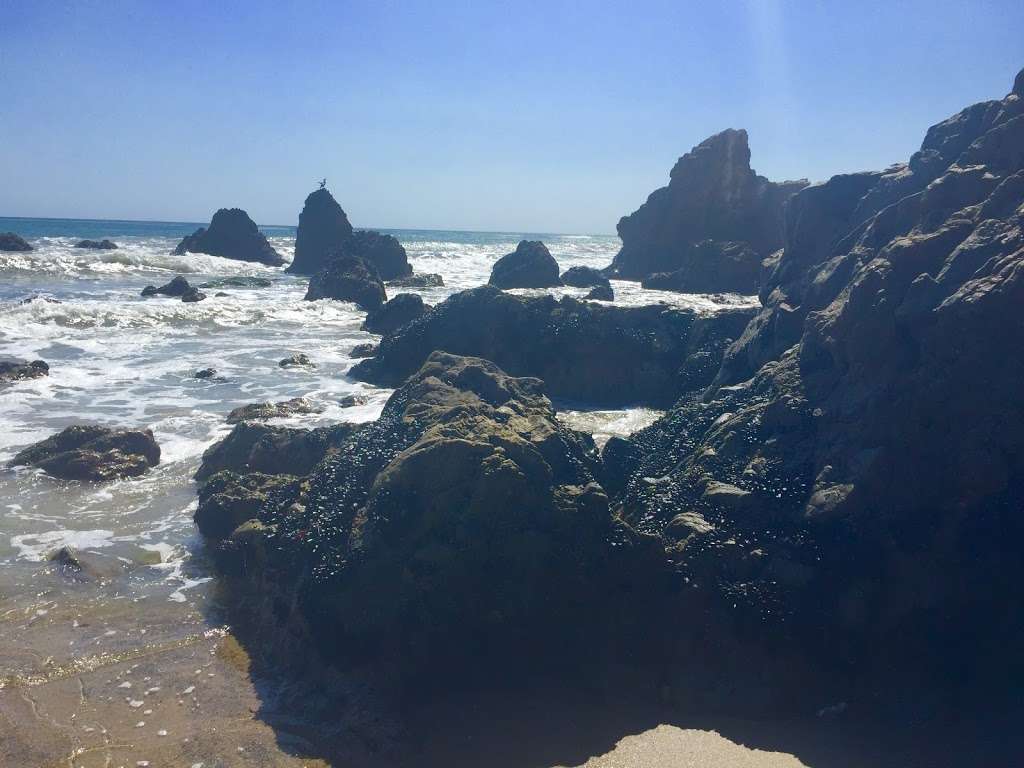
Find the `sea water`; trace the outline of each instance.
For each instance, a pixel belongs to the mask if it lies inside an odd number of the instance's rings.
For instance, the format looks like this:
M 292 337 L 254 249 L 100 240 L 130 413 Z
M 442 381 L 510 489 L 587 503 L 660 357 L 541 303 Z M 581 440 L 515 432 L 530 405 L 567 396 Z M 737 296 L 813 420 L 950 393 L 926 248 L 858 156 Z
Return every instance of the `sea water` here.
M 353 346 L 377 339 L 359 328 L 366 314 L 345 301 L 303 301 L 308 279 L 286 274 L 284 269 L 196 254 L 171 255 L 176 243 L 200 224 L 115 221 L 0 219 L 0 230 L 22 234 L 36 250 L 23 253 L 0 252 L 0 358 L 43 359 L 51 366 L 49 376 L 0 388 L 0 689 L 56 680 L 69 669 L 104 670 L 104 664 L 119 665 L 118 686 L 130 681 L 131 660 L 153 648 L 179 648 L 221 630 L 207 554 L 192 522 L 197 488 L 191 479 L 206 448 L 227 434 L 226 413 L 247 403 L 309 397 L 323 412 L 273 422 L 304 427 L 375 419 L 391 391 L 348 379 Z M 494 262 L 525 238 L 543 240 L 561 266 L 607 266 L 620 244 L 615 236 L 386 230 L 402 241 L 415 272 L 442 274 L 445 287 L 409 290 L 433 305 L 455 292 L 485 283 Z M 73 423 L 151 428 L 162 450 L 161 464 L 141 478 L 91 485 L 56 480 L 36 470 L 5 468 L 16 451 Z M 575 403 L 559 417 L 602 440 L 646 426 L 659 414 L 643 408 L 594 411 Z M 754 297 L 687 295 L 642 290 L 637 283 L 613 281 L 617 305 L 664 303 L 710 312 L 726 306 L 750 306 Z M 270 288 L 210 287 L 205 301 L 186 304 L 175 298 L 141 298 L 143 286 L 163 284 L 179 273 L 195 284 L 248 276 L 270 279 Z M 106 565 L 105 577 L 86 585 L 72 585 L 45 562 L 62 545 L 91 553 Z M 288 261 L 294 252 L 294 227 L 262 227 L 273 247 Z M 79 250 L 74 243 L 81 239 L 114 239 L 117 250 Z M 279 360 L 303 352 L 316 364 L 313 368 L 280 368 Z M 346 394 L 362 395 L 365 404 L 344 409 L 339 403 Z M 583 296 L 587 289 L 557 288 L 552 294 Z M 195 379 L 196 370 L 216 368 L 214 379 Z

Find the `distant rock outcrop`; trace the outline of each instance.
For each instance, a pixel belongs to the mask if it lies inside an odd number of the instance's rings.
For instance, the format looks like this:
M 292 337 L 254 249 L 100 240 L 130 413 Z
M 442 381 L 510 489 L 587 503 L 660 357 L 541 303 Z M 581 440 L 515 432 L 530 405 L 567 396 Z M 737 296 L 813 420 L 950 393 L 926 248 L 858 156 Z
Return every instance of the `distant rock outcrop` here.
M 117 244 L 108 239 L 104 239 L 99 241 L 86 239 L 78 242 L 75 246 L 77 248 L 99 250 L 110 250 L 119 248 Z
M 21 252 L 26 252 L 34 250 L 32 246 L 21 237 L 13 232 L 7 232 L 5 233 L 0 233 L 0 251 Z
M 421 273 L 417 274 L 412 274 L 386 281 L 389 287 L 417 288 L 444 287 L 444 281 L 442 275 L 434 273 Z
M 377 334 L 388 335 L 424 314 L 430 309 L 430 305 L 425 305 L 421 297 L 415 294 L 403 293 L 395 296 L 384 304 L 368 314 L 361 329 Z
M 42 360 L 27 361 L 9 360 L 0 360 L 0 386 L 21 380 L 40 378 L 49 374 L 49 365 Z
M 87 425 L 74 425 L 19 452 L 10 462 L 10 466 L 28 465 L 40 468 L 52 476 L 64 479 L 88 481 L 102 481 L 141 475 L 160 462 L 160 450 L 150 430 L 126 430 Z
M 270 266 L 280 266 L 285 262 L 272 247 L 253 221 L 244 210 L 236 208 L 219 210 L 214 214 L 209 227 L 196 230 L 193 234 L 185 237 L 172 252 L 177 255 L 188 253 L 202 253 L 236 260 L 260 263 Z
M 756 175 L 751 168 L 747 132 L 730 129 L 709 138 L 680 158 L 671 172 L 669 185 L 653 192 L 639 209 L 619 221 L 618 232 L 623 244 L 609 269 L 612 274 L 627 279 L 642 279 L 653 273 L 674 272 L 691 264 L 690 269 L 710 275 L 714 274 L 715 265 L 693 265 L 690 247 L 707 240 L 746 243 L 759 258 L 766 258 L 783 244 L 783 206 L 792 195 L 807 185 L 806 181 L 775 183 Z M 701 257 L 715 255 L 705 251 L 695 255 Z
M 501 288 L 542 288 L 560 285 L 559 267 L 543 242 L 522 240 L 517 246 L 515 251 L 498 259 L 492 267 L 489 284 Z
M 338 255 L 333 258 L 329 265 L 311 278 L 305 298 L 307 300 L 331 299 L 354 302 L 365 310 L 376 309 L 387 300 L 385 289 L 379 273 L 374 265 L 359 257 L 343 255 Z
M 308 195 L 299 216 L 294 259 L 286 271 L 297 274 L 312 275 L 327 267 L 329 258 L 353 235 L 353 229 L 344 211 L 329 191 L 325 188 L 320 188 Z
M 699 390 L 708 385 L 728 344 L 739 336 L 754 310 L 730 310 L 711 316 L 661 306 L 619 307 L 595 304 L 567 297 L 559 301 L 550 296 L 518 297 L 489 285 L 456 294 L 419 319 L 383 338 L 376 357 L 365 359 L 351 368 L 350 376 L 382 386 L 396 386 L 421 366 L 432 351 L 441 350 L 489 359 L 516 375 L 542 377 L 552 395 L 588 403 L 614 406 L 641 403 L 668 406 L 685 392 Z

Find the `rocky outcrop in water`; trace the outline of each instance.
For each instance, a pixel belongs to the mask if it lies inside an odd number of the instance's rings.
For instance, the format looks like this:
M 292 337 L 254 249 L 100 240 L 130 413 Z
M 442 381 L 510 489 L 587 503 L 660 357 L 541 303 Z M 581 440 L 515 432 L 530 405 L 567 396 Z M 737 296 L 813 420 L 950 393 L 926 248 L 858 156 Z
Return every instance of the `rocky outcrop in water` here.
M 561 275 L 560 280 L 561 284 L 574 287 L 598 287 L 611 286 L 608 278 L 599 270 L 592 267 L 582 266 L 575 266 L 567 270 Z
M 19 252 L 26 252 L 34 250 L 30 244 L 18 235 L 12 232 L 0 233 L 0 251 Z
M 323 407 L 304 397 L 297 397 L 285 401 L 275 402 L 252 403 L 233 409 L 226 418 L 227 423 L 233 424 L 245 421 L 256 421 L 302 415 L 308 415 L 317 414 L 323 412 Z
M 641 282 L 643 288 L 689 293 L 707 293 L 728 292 L 740 294 L 756 294 L 759 288 L 762 270 L 762 257 L 748 245 L 742 242 L 714 241 L 706 240 L 685 249 L 681 258 L 681 266 L 673 272 L 657 272 L 644 277 Z
M 306 199 L 299 217 L 294 258 L 286 271 L 298 274 L 312 275 L 327 267 L 331 256 L 353 235 L 353 229 L 344 211 L 327 189 L 321 188 L 311 193 Z
M 100 241 L 86 239 L 78 242 L 75 246 L 77 248 L 97 250 L 110 250 L 117 249 L 119 245 L 108 239 L 98 240 Z
M 349 373 L 355 378 L 383 386 L 396 386 L 418 369 L 434 349 L 490 359 L 510 374 L 542 377 L 552 395 L 588 403 L 615 406 L 640 403 L 668 406 L 686 391 L 701 389 L 711 382 L 727 344 L 737 338 L 754 311 L 728 310 L 713 316 L 698 316 L 695 312 L 658 306 L 618 307 L 593 304 L 567 297 L 559 301 L 550 296 L 517 297 L 489 285 L 454 295 L 423 316 L 383 339 L 376 357 L 359 362 Z
M 49 365 L 42 360 L 27 361 L 9 360 L 0 360 L 0 387 L 18 381 L 38 378 L 49 375 Z
M 149 285 L 144 288 L 140 294 L 144 297 L 148 297 L 157 295 L 161 295 L 173 297 L 182 297 L 193 288 L 186 278 L 178 274 L 172 280 L 160 287 Z
M 236 208 L 220 209 L 214 214 L 209 227 L 199 229 L 182 240 L 172 253 L 179 255 L 190 253 L 200 253 L 243 261 L 260 263 L 270 266 L 280 266 L 285 262 L 269 243 L 253 221 L 244 210 Z
M 783 235 L 783 206 L 792 195 L 807 185 L 806 181 L 774 183 L 755 174 L 750 165 L 750 153 L 746 131 L 729 129 L 707 139 L 681 158 L 671 172 L 669 185 L 653 192 L 638 210 L 620 220 L 617 229 L 623 245 L 610 268 L 611 274 L 628 279 L 642 279 L 654 273 L 682 270 L 701 276 L 703 291 L 728 291 L 734 288 L 713 286 L 713 278 L 720 266 L 714 263 L 716 251 L 707 249 L 695 252 L 692 247 L 706 240 L 746 243 L 759 260 L 781 248 Z M 735 280 L 736 265 L 725 262 L 721 267 Z
M 181 297 L 182 302 L 189 303 L 194 303 L 202 301 L 207 298 L 206 294 L 201 291 L 196 287 L 190 286 L 189 288 Z M 218 294 L 224 297 L 225 294 Z
M 39 468 L 56 478 L 100 482 L 143 474 L 160 462 L 160 450 L 150 430 L 127 430 L 88 425 L 74 425 L 19 452 L 10 462 L 10 466 L 31 466 Z
M 387 287 L 416 288 L 443 287 L 444 283 L 442 275 L 434 273 L 420 273 L 418 274 L 411 274 L 386 281 Z
M 542 242 L 522 240 L 517 246 L 515 251 L 500 258 L 493 265 L 488 284 L 501 288 L 542 288 L 560 285 L 558 264 Z
M 415 294 L 402 293 L 397 295 L 378 308 L 368 313 L 361 329 L 377 334 L 388 335 L 393 333 L 403 326 L 422 316 L 430 309 L 430 305 L 425 305 L 421 297 Z
M 825 700 L 883 700 L 897 693 L 908 704 L 937 697 L 946 704 L 989 704 L 1013 693 L 1024 675 L 1012 651 L 1024 638 L 1024 611 L 1018 586 L 1024 574 L 1018 542 L 1024 530 L 1024 416 L 1019 391 L 1024 359 L 1006 352 L 1024 344 L 1024 101 L 1013 93 L 1005 99 L 980 103 L 931 128 L 911 162 L 879 173 L 841 175 L 795 194 L 788 207 L 783 252 L 773 259 L 761 290 L 765 306 L 728 353 L 714 384 L 701 399 L 683 400 L 667 417 L 629 440 L 621 498 L 624 516 L 643 531 L 664 537 L 673 569 L 709 597 L 705 617 L 750 652 L 794 652 Z M 797 696 L 785 669 L 761 677 L 769 688 Z M 715 675 L 735 672 L 735 662 L 718 655 Z
M 365 310 L 372 310 L 381 306 L 387 299 L 385 289 L 379 273 L 374 265 L 361 258 L 353 256 L 336 256 L 329 265 L 311 278 L 305 298 L 310 301 L 324 299 L 330 299 L 353 302 Z
M 614 301 L 614 292 L 609 282 L 609 284 L 594 287 L 584 298 L 587 300 Z
M 304 367 L 309 368 L 314 368 L 317 366 L 306 353 L 296 353 L 279 361 L 278 366 L 282 368 Z
M 243 474 L 254 472 L 300 476 L 307 474 L 321 461 L 329 450 L 347 436 L 355 427 L 345 424 L 329 428 L 305 429 L 267 425 L 249 421 L 242 421 L 236 425 L 226 438 L 205 451 L 200 466 L 195 475 L 196 480 L 204 480 L 224 470 Z

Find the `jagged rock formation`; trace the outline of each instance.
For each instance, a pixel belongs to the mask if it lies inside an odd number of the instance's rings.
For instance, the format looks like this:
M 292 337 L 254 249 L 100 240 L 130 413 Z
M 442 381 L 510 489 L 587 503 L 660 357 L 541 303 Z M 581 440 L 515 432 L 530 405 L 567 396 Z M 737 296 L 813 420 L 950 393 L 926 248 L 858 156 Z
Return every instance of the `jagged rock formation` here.
M 0 251 L 19 252 L 26 252 L 34 250 L 30 244 L 17 234 L 12 232 L 0 233 Z
M 78 242 L 75 246 L 77 248 L 100 250 L 110 250 L 118 248 L 117 244 L 107 238 L 99 241 L 86 239 Z
M 338 256 L 362 258 L 374 266 L 383 280 L 403 279 L 412 273 L 405 250 L 394 236 L 370 230 L 354 231 L 344 211 L 326 188 L 320 188 L 309 195 L 300 214 L 294 258 L 287 271 L 295 274 L 314 275 L 329 267 Z
M 595 481 L 593 444 L 558 423 L 538 379 L 510 377 L 487 361 L 436 353 L 389 399 L 378 421 L 356 430 L 301 483 L 263 476 L 217 476 L 203 491 L 196 517 L 211 538 L 218 539 L 235 526 L 218 547 L 218 563 L 241 594 L 253 595 L 265 611 L 275 605 L 292 607 L 264 628 L 287 626 L 292 634 L 311 627 L 303 640 L 331 661 L 363 656 L 397 665 L 403 676 L 460 675 L 477 666 L 497 676 L 530 665 L 574 665 L 606 651 L 628 605 L 644 601 L 629 592 L 633 580 L 658 567 L 646 543 L 608 513 L 607 498 Z
M 671 272 L 657 272 L 644 277 L 641 282 L 643 288 L 692 293 L 732 292 L 742 294 L 753 294 L 758 292 L 762 270 L 762 257 L 746 243 L 706 240 L 685 249 L 679 269 Z
M 241 406 L 232 410 L 226 418 L 227 423 L 234 424 L 244 421 L 257 421 L 301 415 L 317 414 L 323 412 L 323 407 L 304 397 L 297 397 L 285 401 L 254 403 Z
M 560 301 L 548 296 L 529 298 L 507 294 L 490 285 L 456 294 L 382 341 L 377 356 L 360 362 L 349 371 L 352 377 L 383 386 L 395 386 L 417 371 L 434 349 L 486 358 L 512 374 L 542 377 L 552 395 L 594 404 L 621 405 L 641 403 L 668 406 L 684 392 L 705 387 L 712 379 L 726 345 L 736 338 L 754 312 L 735 309 L 704 318 L 691 311 L 654 306 L 618 307 L 593 304 L 566 297 Z
M 387 300 L 385 289 L 379 273 L 373 264 L 357 256 L 334 256 L 330 264 L 311 278 L 304 300 L 330 299 L 354 302 L 365 310 L 376 309 Z
M 156 295 L 163 295 L 173 297 L 182 297 L 193 288 L 185 277 L 178 275 L 166 284 L 160 287 L 149 285 L 144 288 L 140 294 L 144 297 L 148 297 Z
M 424 315 L 432 307 L 425 305 L 420 295 L 404 293 L 397 295 L 378 308 L 368 314 L 361 328 L 375 334 L 388 335 L 393 333 L 403 326 Z
M 237 260 L 261 263 L 270 266 L 280 266 L 285 262 L 272 247 L 253 221 L 244 210 L 236 208 L 220 209 L 214 214 L 209 227 L 197 229 L 193 234 L 185 237 L 172 252 L 177 255 L 188 253 L 202 253 Z
M 160 462 L 160 450 L 150 430 L 121 430 L 89 425 L 74 425 L 21 451 L 10 461 L 9 466 L 35 466 L 58 478 L 98 482 L 141 475 Z
M 434 273 L 422 273 L 418 274 L 411 274 L 386 281 L 389 287 L 420 288 L 439 287 L 443 287 L 444 283 L 442 275 Z
M 38 378 L 49 375 L 49 365 L 42 360 L 27 361 L 11 360 L 0 360 L 0 386 L 18 381 Z
M 910 163 L 875 173 L 843 175 L 799 192 L 788 205 L 784 251 L 772 260 L 762 294 L 765 306 L 728 353 L 714 384 L 701 399 L 684 400 L 663 420 L 613 450 L 625 484 L 620 496 L 626 517 L 641 529 L 664 537 L 673 568 L 711 597 L 707 612 L 744 647 L 765 649 L 780 641 L 830 696 L 870 698 L 880 689 L 902 688 L 909 703 L 921 688 L 957 703 L 990 704 L 1019 687 L 1024 669 L 1010 650 L 1024 640 L 1024 610 L 1019 591 L 1024 565 L 1017 543 L 1024 532 L 1024 410 L 1020 396 L 1024 357 L 1009 352 L 1024 342 L 1024 101 L 1017 92 L 1004 99 L 977 104 L 931 128 Z M 766 684 L 794 693 L 779 670 Z
M 326 188 L 321 188 L 311 193 L 306 199 L 299 217 L 294 258 L 286 271 L 298 274 L 313 275 L 326 267 L 330 256 L 340 248 L 345 241 L 352 237 L 353 229 L 344 211 Z
M 542 288 L 560 285 L 558 264 L 541 241 L 524 241 L 519 242 L 515 251 L 498 259 L 493 266 L 488 284 L 501 288 Z
M 758 257 L 765 258 L 781 246 L 783 231 L 783 206 L 792 195 L 807 185 L 806 181 L 775 183 L 756 175 L 750 166 L 750 153 L 746 131 L 729 129 L 707 139 L 682 157 L 671 171 L 669 185 L 653 192 L 638 210 L 620 220 L 617 229 L 623 244 L 609 270 L 613 276 L 640 280 L 654 273 L 683 270 L 701 276 L 703 286 L 719 267 L 701 262 L 718 254 L 713 250 L 691 248 L 704 240 L 745 242 Z M 725 291 L 733 288 L 706 287 L 706 291 Z

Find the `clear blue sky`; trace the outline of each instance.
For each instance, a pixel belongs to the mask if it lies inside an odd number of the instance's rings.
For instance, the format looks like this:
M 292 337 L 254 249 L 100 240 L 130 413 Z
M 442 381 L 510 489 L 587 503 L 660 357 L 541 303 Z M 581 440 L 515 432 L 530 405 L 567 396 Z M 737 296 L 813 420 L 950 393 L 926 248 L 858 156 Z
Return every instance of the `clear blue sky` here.
M 351 2 L 64 2 L 0 0 L 0 215 L 205 220 L 220 206 L 244 206 L 259 223 L 294 224 L 304 196 L 323 175 L 356 226 L 450 228 L 545 232 L 612 232 L 619 217 L 635 209 L 655 187 L 663 185 L 676 158 L 705 137 L 729 126 L 749 129 L 755 170 L 772 178 L 825 178 L 837 172 L 883 167 L 910 156 L 929 125 L 978 100 L 1005 96 L 1024 61 L 1024 1 L 832 2 L 571 2 L 414 0 Z

